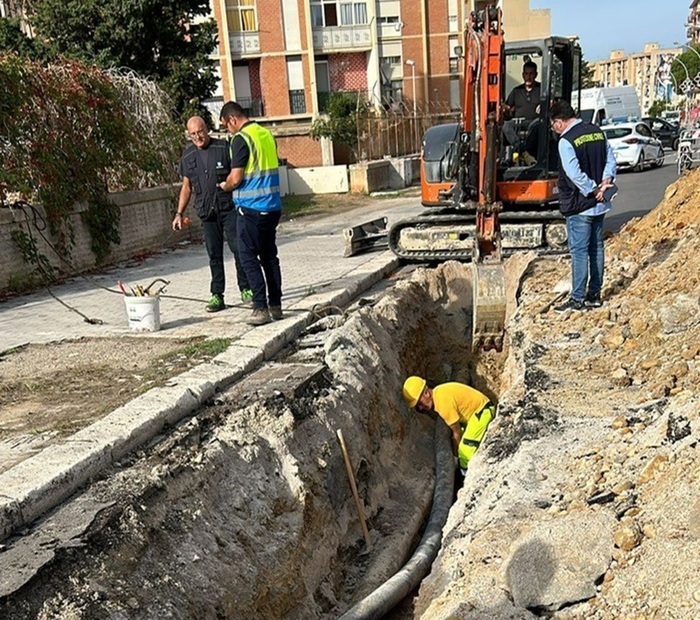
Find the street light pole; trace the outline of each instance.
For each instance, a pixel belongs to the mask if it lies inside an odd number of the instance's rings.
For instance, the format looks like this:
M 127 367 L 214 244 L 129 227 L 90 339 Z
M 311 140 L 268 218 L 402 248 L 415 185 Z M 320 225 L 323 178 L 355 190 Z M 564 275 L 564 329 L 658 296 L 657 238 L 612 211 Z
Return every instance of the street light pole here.
M 685 104 L 685 123 L 689 122 L 688 121 L 689 104 L 690 94 L 692 86 L 692 82 L 690 78 L 688 68 L 684 62 L 677 56 L 673 57 L 673 61 L 678 61 L 684 69 L 686 76 L 686 80 L 685 84 L 687 85 Z
M 416 87 L 415 68 L 415 61 L 410 59 L 405 60 L 405 64 L 411 67 L 412 79 L 412 86 L 413 108 L 413 113 L 414 117 L 417 117 Z

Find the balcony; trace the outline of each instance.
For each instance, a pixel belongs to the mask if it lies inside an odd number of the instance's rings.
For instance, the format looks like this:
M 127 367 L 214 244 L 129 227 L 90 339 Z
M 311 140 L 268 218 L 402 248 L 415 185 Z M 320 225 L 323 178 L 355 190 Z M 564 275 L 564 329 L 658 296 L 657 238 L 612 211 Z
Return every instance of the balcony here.
M 372 44 L 369 25 L 357 25 L 353 26 L 325 27 L 313 28 L 313 41 L 314 49 L 319 52 L 329 52 L 345 50 L 368 50 L 372 48 Z
M 389 23 L 384 23 L 378 24 L 378 37 L 381 39 L 396 39 L 402 37 L 402 30 L 404 26 L 403 22 L 393 22 Z
M 229 42 L 231 54 L 242 55 L 248 55 L 252 54 L 256 55 L 261 53 L 259 37 L 258 32 L 237 32 L 233 33 L 229 32 Z

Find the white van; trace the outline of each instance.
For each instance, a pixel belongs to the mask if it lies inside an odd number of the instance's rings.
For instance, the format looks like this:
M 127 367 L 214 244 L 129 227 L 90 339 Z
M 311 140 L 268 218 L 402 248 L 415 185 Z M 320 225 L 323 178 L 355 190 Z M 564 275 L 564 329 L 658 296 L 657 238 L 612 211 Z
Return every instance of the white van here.
M 633 121 L 641 118 L 641 111 L 638 97 L 634 86 L 607 87 L 599 87 L 580 90 L 580 106 L 579 104 L 579 91 L 572 92 L 572 106 L 579 111 L 579 115 L 582 120 L 599 125 L 610 123 Z
M 661 112 L 661 118 L 667 121 L 676 125 L 680 124 L 680 110 L 665 110 Z

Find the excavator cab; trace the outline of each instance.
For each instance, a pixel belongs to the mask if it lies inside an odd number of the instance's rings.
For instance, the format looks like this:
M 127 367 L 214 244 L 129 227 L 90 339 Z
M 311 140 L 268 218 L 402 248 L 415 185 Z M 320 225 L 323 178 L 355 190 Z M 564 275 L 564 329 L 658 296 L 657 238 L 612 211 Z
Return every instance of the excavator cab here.
M 521 74 L 522 68 L 526 63 L 534 63 L 537 67 L 537 78 L 540 84 L 537 114 L 534 118 L 519 118 L 503 119 L 504 134 L 500 152 L 499 182 L 523 179 L 540 179 L 557 173 L 558 165 L 556 138 L 551 131 L 548 116 L 551 103 L 561 99 L 571 102 L 572 92 L 578 89 L 580 70 L 580 48 L 573 40 L 560 37 L 551 37 L 547 39 L 510 43 L 505 43 L 505 91 L 509 93 L 522 82 Z

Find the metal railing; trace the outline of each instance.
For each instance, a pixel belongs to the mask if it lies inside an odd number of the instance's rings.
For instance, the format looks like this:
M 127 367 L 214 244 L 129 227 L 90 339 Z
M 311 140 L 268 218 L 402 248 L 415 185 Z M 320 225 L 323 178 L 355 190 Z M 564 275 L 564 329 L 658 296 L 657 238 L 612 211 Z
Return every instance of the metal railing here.
M 459 122 L 460 118 L 460 112 L 447 111 L 441 112 L 423 112 L 419 111 L 414 117 L 412 112 L 398 113 L 388 110 L 380 114 L 375 114 L 357 119 L 357 128 L 358 142 L 356 151 L 360 161 L 368 161 L 420 153 L 423 134 L 430 127 L 441 124 Z
M 290 108 L 290 114 L 302 114 L 306 113 L 305 89 L 299 89 L 297 90 L 289 90 Z

